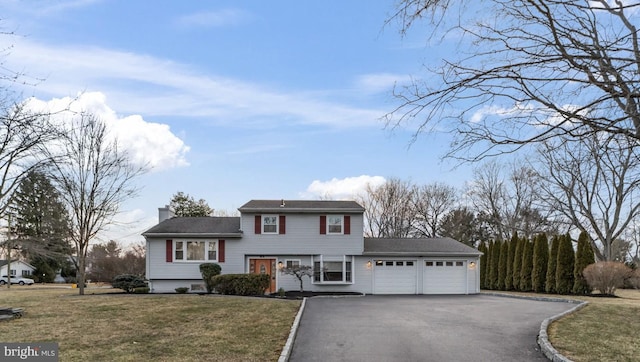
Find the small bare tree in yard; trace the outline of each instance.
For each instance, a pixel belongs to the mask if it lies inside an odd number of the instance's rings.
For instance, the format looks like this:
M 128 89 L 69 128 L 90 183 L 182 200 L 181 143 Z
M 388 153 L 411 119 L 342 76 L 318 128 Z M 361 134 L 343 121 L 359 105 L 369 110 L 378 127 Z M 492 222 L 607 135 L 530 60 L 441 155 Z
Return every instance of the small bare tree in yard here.
M 599 290 L 601 294 L 610 295 L 614 295 L 616 289 L 623 286 L 625 279 L 629 277 L 632 273 L 631 269 L 622 263 L 607 261 L 605 262 L 597 262 L 586 267 L 583 271 L 583 275 L 589 285 L 594 289 Z
M 288 275 L 293 275 L 299 281 L 300 287 L 300 292 L 304 292 L 303 281 L 304 277 L 313 278 L 313 269 L 311 266 L 301 265 L 293 265 L 295 266 L 286 267 L 281 270 L 283 274 Z
M 109 225 L 113 224 L 113 220 L 119 210 L 119 206 L 138 192 L 132 183 L 135 177 L 139 176 L 144 170 L 131 162 L 127 153 L 122 151 L 118 146 L 117 140 L 109 135 L 106 125 L 96 116 L 84 112 L 72 119 L 62 141 L 51 148 L 53 152 L 60 152 L 60 159 L 55 162 L 50 172 L 51 178 L 61 192 L 62 197 L 69 210 L 72 225 L 71 236 L 77 257 L 79 294 L 84 295 L 86 260 L 90 242 Z

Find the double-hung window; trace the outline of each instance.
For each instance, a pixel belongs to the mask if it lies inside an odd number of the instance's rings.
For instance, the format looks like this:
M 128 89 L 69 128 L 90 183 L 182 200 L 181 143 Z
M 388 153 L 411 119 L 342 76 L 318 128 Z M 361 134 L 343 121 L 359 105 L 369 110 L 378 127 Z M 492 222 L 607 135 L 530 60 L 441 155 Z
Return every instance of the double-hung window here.
M 339 215 L 331 215 L 327 216 L 327 233 L 330 234 L 342 234 L 343 232 L 343 216 Z
M 274 234 L 278 233 L 278 216 L 276 215 L 263 215 L 262 218 L 262 233 L 267 234 Z
M 329 284 L 352 283 L 352 279 L 353 269 L 352 271 L 353 260 L 353 256 L 328 256 L 320 255 L 315 257 L 314 258 L 314 276 L 313 281 L 317 284 L 321 284 L 325 283 Z
M 174 261 L 217 261 L 217 251 L 218 243 L 215 241 L 192 241 L 187 240 L 183 241 L 174 241 Z

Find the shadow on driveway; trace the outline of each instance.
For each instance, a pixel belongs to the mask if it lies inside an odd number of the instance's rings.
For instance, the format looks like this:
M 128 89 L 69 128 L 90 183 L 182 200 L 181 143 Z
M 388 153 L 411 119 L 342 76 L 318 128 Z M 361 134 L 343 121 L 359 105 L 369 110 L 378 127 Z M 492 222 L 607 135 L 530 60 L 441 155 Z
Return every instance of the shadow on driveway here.
M 535 340 L 542 320 L 572 308 L 576 305 L 562 302 L 549 302 L 481 295 L 441 296 L 382 296 L 315 298 L 308 298 L 289 361 L 498 361 L 546 361 Z

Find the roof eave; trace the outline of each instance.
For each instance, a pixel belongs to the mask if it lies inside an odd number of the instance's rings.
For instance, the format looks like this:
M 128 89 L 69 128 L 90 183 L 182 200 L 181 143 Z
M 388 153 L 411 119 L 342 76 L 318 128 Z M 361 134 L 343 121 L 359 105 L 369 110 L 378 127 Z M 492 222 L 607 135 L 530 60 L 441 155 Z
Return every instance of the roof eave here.
M 455 252 L 428 252 L 424 251 L 406 252 L 368 252 L 366 251 L 362 253 L 365 256 L 424 256 L 429 257 L 433 256 L 438 257 L 458 257 L 462 256 L 473 257 L 477 257 L 481 256 L 481 253 Z
M 324 213 L 363 213 L 365 209 L 361 208 L 291 208 L 286 207 L 282 208 L 239 208 L 238 210 L 242 213 L 305 213 L 311 213 L 315 214 Z
M 223 238 L 221 237 L 228 238 L 241 238 L 243 233 L 186 233 L 174 232 L 172 233 L 143 233 L 142 236 L 147 237 L 153 238 L 157 238 L 162 237 L 162 238 L 169 237 L 195 237 L 202 238 L 206 237 Z

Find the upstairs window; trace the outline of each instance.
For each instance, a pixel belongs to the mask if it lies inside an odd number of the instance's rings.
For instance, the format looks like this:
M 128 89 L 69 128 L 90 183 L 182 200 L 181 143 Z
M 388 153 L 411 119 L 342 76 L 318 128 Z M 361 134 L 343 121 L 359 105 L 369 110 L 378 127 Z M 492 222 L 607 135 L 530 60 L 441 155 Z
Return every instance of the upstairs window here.
M 343 217 L 341 216 L 340 216 L 331 215 L 327 216 L 327 233 L 330 234 L 342 234 L 343 232 Z
M 350 234 L 351 224 L 351 217 L 348 215 L 320 215 L 320 234 L 327 235 L 346 235 Z
M 276 215 L 263 215 L 262 218 L 262 233 L 267 234 L 274 234 L 278 233 L 278 216 Z

